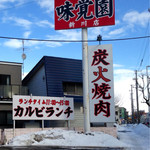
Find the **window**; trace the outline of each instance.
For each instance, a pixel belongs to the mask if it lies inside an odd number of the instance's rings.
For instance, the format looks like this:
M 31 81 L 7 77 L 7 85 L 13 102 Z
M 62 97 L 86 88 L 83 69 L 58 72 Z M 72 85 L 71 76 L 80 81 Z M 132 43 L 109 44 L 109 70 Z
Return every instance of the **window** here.
M 12 112 L 8 111 L 9 112 L 5 111 L 0 111 L 0 125 L 9 125 L 13 124 L 12 117 Z
M 118 111 L 116 111 L 115 114 L 118 115 Z
M 0 73 L 0 85 L 10 85 L 11 84 L 10 81 L 10 75 L 1 75 Z
M 64 95 L 71 95 L 82 96 L 83 94 L 83 92 L 82 83 L 67 82 L 64 82 L 63 85 L 63 89 Z

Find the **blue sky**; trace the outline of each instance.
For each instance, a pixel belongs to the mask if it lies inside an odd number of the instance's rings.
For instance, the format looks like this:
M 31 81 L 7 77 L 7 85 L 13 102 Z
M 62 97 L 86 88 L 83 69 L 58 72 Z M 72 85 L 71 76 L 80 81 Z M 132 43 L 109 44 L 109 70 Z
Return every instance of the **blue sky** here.
M 81 40 L 81 29 L 65 30 L 54 31 L 54 0 L 0 0 L 0 36 L 8 37 L 31 38 L 41 39 L 72 40 Z M 134 74 L 134 70 L 141 70 L 138 74 L 145 73 L 145 69 L 150 63 L 150 39 L 147 38 L 143 39 L 133 40 L 106 42 L 102 41 L 101 44 L 113 44 L 114 77 L 115 85 L 115 95 L 121 98 L 122 104 L 120 105 L 127 107 L 130 111 L 130 91 L 130 84 L 134 83 L 133 79 L 135 75 Z M 146 36 L 150 35 L 150 26 L 148 22 L 150 22 L 150 14 L 147 9 L 150 8 L 150 0 L 115 0 L 115 18 L 116 22 L 114 26 L 97 27 L 88 29 L 88 40 L 95 40 L 100 33 L 103 39 L 104 40 Z M 25 73 L 29 72 L 44 55 L 51 56 L 70 58 L 78 59 L 82 59 L 82 43 L 59 43 L 41 42 L 25 41 L 25 52 L 27 56 L 25 63 Z M 0 57 L 0 61 L 22 62 L 22 41 L 4 39 L 0 39 L 0 49 L 1 53 Z M 97 42 L 89 42 L 89 45 L 95 45 L 100 44 Z M 141 104 L 141 109 L 143 109 L 145 104 L 139 103 Z M 142 97 L 140 93 L 140 98 L 140 102 L 142 101 Z

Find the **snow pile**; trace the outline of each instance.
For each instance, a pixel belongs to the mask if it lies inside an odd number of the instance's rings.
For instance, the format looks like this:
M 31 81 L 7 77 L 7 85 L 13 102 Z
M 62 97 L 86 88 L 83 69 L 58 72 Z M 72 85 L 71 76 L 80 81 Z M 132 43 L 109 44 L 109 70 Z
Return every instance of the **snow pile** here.
M 142 124 L 140 124 L 136 126 L 135 127 L 133 130 L 133 131 L 142 136 L 147 136 L 145 137 L 150 138 L 150 127 L 149 129 L 146 125 Z
M 115 124 L 116 128 L 117 126 L 117 131 L 120 132 L 131 132 L 131 128 L 135 125 L 130 124 L 132 125 L 130 125 L 125 124 L 121 125 Z
M 135 125 L 129 124 L 131 125 L 127 125 L 117 126 L 118 132 L 118 134 L 119 140 L 125 143 L 132 148 L 130 149 L 132 150 L 150 150 L 150 128 L 149 128 L 146 126 L 142 124 L 137 125 L 136 123 Z
M 8 145 L 11 146 L 18 146 L 37 145 L 43 145 L 48 146 L 46 145 L 59 146 L 90 146 L 107 147 L 126 147 L 126 144 L 125 144 L 117 139 L 109 135 L 105 134 L 101 132 L 93 132 L 86 134 L 84 134 L 80 132 L 65 130 L 58 129 L 54 129 L 52 130 L 42 131 L 34 133 L 18 136 L 9 141 Z
M 121 126 L 116 124 L 116 125 L 118 132 L 118 136 L 119 140 L 109 135 L 105 134 L 101 132 L 91 132 L 87 134 L 81 133 L 83 132 L 78 132 L 69 130 L 55 129 L 45 131 L 41 131 L 20 136 L 18 136 L 9 141 L 8 145 L 11 146 L 25 146 L 34 145 L 55 146 L 76 146 L 103 147 L 125 147 L 130 149 L 128 150 L 150 150 L 150 128 L 142 124 L 137 125 L 121 125 Z

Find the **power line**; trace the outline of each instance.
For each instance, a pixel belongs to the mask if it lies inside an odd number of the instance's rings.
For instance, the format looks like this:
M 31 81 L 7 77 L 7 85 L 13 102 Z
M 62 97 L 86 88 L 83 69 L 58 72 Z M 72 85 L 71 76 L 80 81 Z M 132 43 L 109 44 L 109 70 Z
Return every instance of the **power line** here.
M 97 40 L 86 40 L 88 41 L 82 40 L 55 40 L 51 39 L 53 40 L 43 39 L 37 39 L 23 38 L 12 37 L 8 37 L 0 36 L 1 39 L 10 39 L 19 40 L 30 41 L 34 41 L 49 42 L 97 42 Z M 144 36 L 140 37 L 135 37 L 129 38 L 115 39 L 101 40 L 104 41 L 114 41 L 129 40 L 142 39 L 146 38 L 150 38 L 150 36 Z
M 140 71 L 140 69 L 142 66 L 145 58 L 146 50 L 148 50 L 149 41 L 148 41 L 145 46 L 145 49 L 144 49 L 142 58 L 140 62 L 140 67 L 139 65 L 138 71 Z
M 113 41 L 126 40 L 131 40 L 138 39 L 149 38 L 150 36 L 144 36 L 142 37 L 136 37 L 128 38 L 116 39 L 104 40 L 101 41 Z
M 143 61 L 144 61 L 145 55 L 146 54 L 146 51 L 148 49 L 149 46 L 149 41 L 147 41 L 145 42 L 145 48 L 144 51 L 141 51 L 141 53 L 140 56 L 142 55 L 142 58 L 141 57 L 140 64 L 139 64 L 138 72 L 142 66 L 143 64 Z M 150 24 L 149 24 L 150 18 L 148 19 L 149 20 L 147 25 L 147 29 L 146 30 L 145 36 L 146 34 L 149 35 L 149 27 L 150 27 Z M 144 44 L 142 45 L 142 48 Z M 143 52 L 143 55 L 142 55 L 142 52 Z M 148 34 L 147 33 L 148 33 Z M 149 39 L 148 39 L 149 40 Z M 140 58 L 140 57 L 139 57 Z

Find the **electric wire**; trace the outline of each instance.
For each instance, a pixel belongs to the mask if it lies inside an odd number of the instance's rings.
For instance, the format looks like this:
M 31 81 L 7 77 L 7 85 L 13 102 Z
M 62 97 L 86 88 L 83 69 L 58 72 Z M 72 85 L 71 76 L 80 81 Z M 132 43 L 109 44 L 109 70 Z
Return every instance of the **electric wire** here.
M 143 69 L 144 67 L 144 61 L 146 53 L 146 50 L 150 49 L 149 48 L 149 39 L 148 37 L 147 41 L 143 41 L 146 43 L 141 45 L 145 45 L 145 47 L 143 46 L 141 46 L 145 48 L 141 48 L 145 51 L 141 51 L 141 53 L 138 60 L 139 60 L 140 58 L 140 61 L 136 61 L 139 62 L 140 62 L 139 67 L 137 67 L 138 69 L 137 70 L 139 71 Z M 150 20 L 150 17 L 147 25 L 147 26 L 145 35 L 149 35 L 150 33 L 149 32 L 150 22 L 149 24 Z M 141 60 L 140 57 L 140 56 L 142 55 Z M 143 52 L 143 53 L 142 54 L 142 52 Z M 146 61 L 146 60 L 145 59 L 145 61 Z M 138 64 L 139 63 L 137 63 L 137 64 Z M 143 66 L 143 67 L 142 68 L 142 66 Z
M 139 72 L 141 68 L 141 71 L 143 67 L 141 66 L 144 65 L 144 62 L 146 54 L 146 50 L 148 50 L 148 47 L 149 43 L 147 42 L 145 46 L 145 48 L 143 52 L 142 58 L 140 62 L 140 66 L 139 66 L 138 70 Z
M 33 41 L 49 42 L 63 42 L 61 43 L 66 42 L 82 42 L 80 43 L 85 42 L 97 42 L 97 40 L 57 40 L 51 39 L 53 40 L 45 39 L 41 39 L 27 38 L 22 38 L 12 37 L 8 37 L 0 36 L 0 39 L 9 39 L 13 40 L 11 39 L 18 40 Z M 116 41 L 131 40 L 142 39 L 146 38 L 150 38 L 150 36 L 144 36 L 140 37 L 133 37 L 129 38 L 115 39 L 101 40 L 102 41 Z

